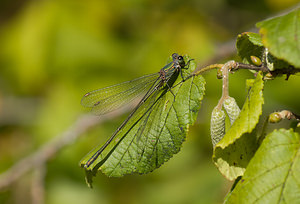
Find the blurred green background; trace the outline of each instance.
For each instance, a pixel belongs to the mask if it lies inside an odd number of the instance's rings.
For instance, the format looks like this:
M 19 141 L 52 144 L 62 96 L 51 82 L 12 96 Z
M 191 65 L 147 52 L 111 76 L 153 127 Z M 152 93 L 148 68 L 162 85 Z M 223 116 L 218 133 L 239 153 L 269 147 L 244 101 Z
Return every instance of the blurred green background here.
M 145 74 L 156 72 L 164 66 L 169 56 L 175 52 L 189 55 L 202 65 L 214 57 L 220 46 L 234 40 L 238 33 L 253 29 L 256 22 L 262 20 L 296 4 L 298 0 L 209 0 L 168 0 L 164 1 L 152 0 L 125 0 L 111 1 L 47 0 L 41 1 L 19 0 L 15 1 L 1 0 L 0 5 L 0 172 L 4 172 L 23 157 L 33 152 L 73 124 L 79 116 L 87 112 L 80 105 L 81 97 L 88 91 L 132 79 Z M 72 145 L 66 147 L 47 163 L 46 175 L 44 180 L 45 202 L 50 204 L 71 203 L 173 203 L 221 203 L 232 184 L 223 178 L 211 161 L 212 149 L 209 132 L 210 113 L 221 95 L 221 81 L 216 79 L 216 71 L 204 74 L 207 81 L 207 90 L 197 122 L 191 129 L 187 139 L 180 152 L 160 168 L 147 175 L 132 175 L 121 178 L 108 178 L 99 173 L 94 182 L 94 189 L 89 189 L 85 183 L 83 170 L 78 166 L 79 160 L 97 144 L 105 141 L 124 119 L 126 115 L 111 121 L 107 121 L 86 134 Z M 285 81 L 283 77 L 266 83 L 265 92 L 265 112 L 282 109 L 288 109 L 300 113 L 299 94 L 295 94 L 293 87 L 300 87 L 296 76 L 291 76 L 289 81 Z M 4 191 L 0 192 L 0 203 L 32 203 L 31 192 L 31 179 L 32 173 L 28 173 L 20 180 Z M 241 107 L 246 96 L 245 79 L 253 77 L 249 71 L 239 71 L 230 77 L 230 93 Z M 217 63 L 224 62 L 229 58 L 212 62 Z M 239 59 L 233 55 L 228 59 Z

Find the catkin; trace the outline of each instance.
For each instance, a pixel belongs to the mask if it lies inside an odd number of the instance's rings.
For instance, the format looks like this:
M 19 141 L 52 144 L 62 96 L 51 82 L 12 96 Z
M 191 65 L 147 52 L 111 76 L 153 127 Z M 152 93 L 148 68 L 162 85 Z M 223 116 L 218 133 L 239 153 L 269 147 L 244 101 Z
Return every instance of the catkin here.
M 225 118 L 226 116 L 224 111 L 222 110 L 220 110 L 216 107 L 215 107 L 212 112 L 211 119 L 211 126 L 210 130 L 211 134 L 211 138 L 213 146 L 214 146 L 224 137 L 225 133 Z
M 239 115 L 240 113 L 240 109 L 236 102 L 234 98 L 230 97 L 228 97 L 228 98 L 224 100 L 223 105 L 224 108 L 230 120 L 231 125 L 232 125 Z

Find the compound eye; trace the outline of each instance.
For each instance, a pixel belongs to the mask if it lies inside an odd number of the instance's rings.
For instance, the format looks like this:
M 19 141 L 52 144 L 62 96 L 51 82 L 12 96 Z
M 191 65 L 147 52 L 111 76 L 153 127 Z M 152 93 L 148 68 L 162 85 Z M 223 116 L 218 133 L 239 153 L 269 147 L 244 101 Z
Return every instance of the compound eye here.
M 183 57 L 182 56 L 178 56 L 178 60 L 183 60 Z

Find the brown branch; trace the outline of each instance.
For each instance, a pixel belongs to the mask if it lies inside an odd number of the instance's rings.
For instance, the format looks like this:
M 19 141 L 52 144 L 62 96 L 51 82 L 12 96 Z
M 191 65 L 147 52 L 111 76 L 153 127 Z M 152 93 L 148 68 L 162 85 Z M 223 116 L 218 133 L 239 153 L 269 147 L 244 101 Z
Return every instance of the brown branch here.
M 257 66 L 249 64 L 245 64 L 237 62 L 236 61 L 236 65 L 233 67 L 232 67 L 231 71 L 235 71 L 241 69 L 246 69 L 250 70 L 261 71 L 265 73 L 268 73 L 267 79 L 272 79 L 278 76 L 284 75 L 288 76 L 286 78 L 287 81 L 290 75 L 294 75 L 299 72 L 300 72 L 300 69 L 292 66 L 286 67 L 288 68 L 281 69 L 277 69 L 273 71 L 271 71 L 265 66 Z
M 263 66 L 257 66 L 249 64 L 245 64 L 237 62 L 236 61 L 236 65 L 233 67 L 232 67 L 231 71 L 235 71 L 241 69 L 245 69 L 259 71 L 266 72 L 270 72 L 268 68 Z

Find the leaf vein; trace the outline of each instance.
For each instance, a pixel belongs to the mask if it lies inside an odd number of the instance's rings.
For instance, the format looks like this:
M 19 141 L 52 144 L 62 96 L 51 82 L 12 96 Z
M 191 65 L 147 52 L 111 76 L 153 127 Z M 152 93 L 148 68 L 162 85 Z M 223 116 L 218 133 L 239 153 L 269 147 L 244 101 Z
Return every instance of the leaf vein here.
M 289 170 L 288 170 L 286 175 L 284 179 L 285 183 L 284 181 L 280 194 L 280 201 L 282 196 L 283 198 L 283 193 L 285 189 L 285 185 L 287 180 L 289 176 L 292 171 L 291 171 L 295 162 L 295 159 L 299 152 L 300 147 L 299 149 L 298 147 L 298 150 L 295 152 L 291 161 L 292 161 L 290 164 Z

